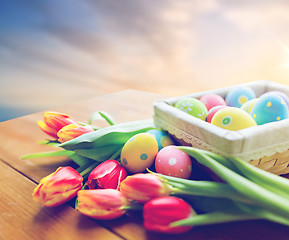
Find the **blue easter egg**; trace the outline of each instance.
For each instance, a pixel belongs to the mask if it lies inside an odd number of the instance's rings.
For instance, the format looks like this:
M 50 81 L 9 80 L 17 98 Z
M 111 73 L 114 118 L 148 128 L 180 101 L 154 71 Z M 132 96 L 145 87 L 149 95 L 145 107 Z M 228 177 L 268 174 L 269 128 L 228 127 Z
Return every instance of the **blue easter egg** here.
M 233 88 L 226 94 L 226 95 L 225 99 L 227 103 L 227 105 L 233 107 L 237 107 L 239 108 L 248 101 L 252 99 L 256 98 L 256 96 L 254 92 L 251 88 L 247 87 L 239 87 L 241 86 Z
M 260 96 L 259 100 L 255 103 L 250 113 L 251 115 L 255 120 L 258 125 L 260 125 L 271 122 L 279 121 L 285 119 L 289 117 L 288 109 L 286 104 L 283 98 L 275 94 L 271 93 L 264 95 Z
M 148 133 L 154 136 L 158 144 L 158 148 L 159 150 L 166 146 L 173 145 L 174 143 L 172 139 L 163 131 L 158 129 L 152 129 L 146 132 L 147 133 Z
M 286 104 L 288 109 L 289 109 L 289 98 L 285 93 L 278 91 L 271 91 L 267 92 L 263 94 L 262 93 L 262 97 L 264 95 L 271 94 L 271 93 L 279 96 L 282 97 Z

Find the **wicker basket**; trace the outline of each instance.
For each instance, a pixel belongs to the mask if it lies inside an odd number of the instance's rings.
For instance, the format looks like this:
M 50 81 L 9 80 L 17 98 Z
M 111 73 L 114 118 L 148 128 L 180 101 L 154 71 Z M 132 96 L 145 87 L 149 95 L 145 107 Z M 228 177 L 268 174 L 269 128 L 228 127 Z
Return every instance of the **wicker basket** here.
M 279 122 L 274 122 L 261 125 L 236 131 L 231 131 L 223 129 L 201 120 L 181 111 L 174 107 L 177 101 L 186 97 L 193 97 L 198 98 L 207 93 L 216 93 L 224 97 L 231 88 L 237 86 L 222 88 L 210 91 L 202 92 L 197 93 L 180 97 L 170 98 L 163 101 L 154 102 L 154 121 L 156 126 L 170 133 L 175 139 L 179 143 L 183 145 L 189 145 L 223 155 L 228 156 L 236 156 L 252 164 L 265 170 L 279 175 L 289 173 L 289 119 L 283 120 Z M 253 89 L 257 97 L 266 92 L 271 91 L 281 91 L 289 96 L 289 87 L 284 85 L 267 81 L 260 81 L 241 85 L 249 87 Z

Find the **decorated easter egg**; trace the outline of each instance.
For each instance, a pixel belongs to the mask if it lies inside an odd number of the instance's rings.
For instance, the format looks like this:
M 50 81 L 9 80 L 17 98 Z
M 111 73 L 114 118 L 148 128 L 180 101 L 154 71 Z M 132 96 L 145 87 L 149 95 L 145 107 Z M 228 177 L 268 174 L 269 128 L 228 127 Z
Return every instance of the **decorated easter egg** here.
M 227 130 L 231 130 L 235 131 L 250 127 L 255 126 L 257 125 L 255 121 L 252 116 L 248 113 L 244 111 L 239 108 L 233 107 L 228 107 L 226 108 L 220 109 L 213 117 L 211 122 L 212 124 Z
M 158 150 L 162 149 L 164 147 L 169 145 L 173 145 L 174 143 L 172 139 L 163 131 L 158 129 L 152 129 L 146 132 L 150 134 L 151 134 L 156 138 L 158 145 Z
M 239 108 L 248 101 L 257 97 L 252 89 L 250 89 L 252 88 L 239 86 L 239 87 L 232 88 L 226 95 L 225 99 L 227 103 L 227 105 L 233 107 L 237 107 Z
M 284 99 L 277 95 L 273 93 L 270 94 L 262 95 L 253 107 L 250 114 L 255 120 L 258 125 L 260 125 L 271 122 L 283 120 L 288 118 L 288 109 Z
M 185 112 L 193 116 L 202 120 L 205 120 L 208 112 L 206 106 L 199 100 L 195 98 L 187 98 L 179 100 L 175 106 L 177 108 L 184 112 Z
M 269 94 L 271 94 L 271 93 L 279 96 L 282 97 L 286 104 L 288 109 L 289 109 L 289 98 L 285 93 L 278 91 L 270 91 L 268 92 L 267 92 L 261 95 L 262 96 Z
M 208 111 L 213 107 L 221 105 L 226 105 L 226 103 L 224 99 L 219 95 L 218 94 L 210 93 L 212 94 L 207 94 L 203 96 L 199 99 L 206 107 Z
M 156 156 L 158 152 L 158 145 L 157 141 L 154 136 L 148 133 L 139 133 L 134 136 L 127 141 L 123 147 L 121 153 L 121 162 L 123 166 L 128 172 L 133 173 L 139 173 L 145 171 L 145 169 L 153 165 Z
M 189 155 L 176 147 L 177 146 L 170 146 L 164 147 L 164 148 L 160 150 L 156 157 L 155 162 L 155 166 L 156 172 L 165 175 L 177 177 L 187 179 L 190 177 L 192 169 L 192 163 Z
M 216 106 L 212 108 L 208 111 L 208 114 L 206 120 L 207 122 L 211 123 L 211 121 L 216 112 L 223 108 L 228 107 L 224 105 L 218 105 L 220 106 Z
M 258 100 L 258 98 L 253 98 L 255 99 L 252 99 L 248 101 L 244 104 L 241 106 L 241 109 L 249 113 L 251 112 L 252 108 L 254 105 Z

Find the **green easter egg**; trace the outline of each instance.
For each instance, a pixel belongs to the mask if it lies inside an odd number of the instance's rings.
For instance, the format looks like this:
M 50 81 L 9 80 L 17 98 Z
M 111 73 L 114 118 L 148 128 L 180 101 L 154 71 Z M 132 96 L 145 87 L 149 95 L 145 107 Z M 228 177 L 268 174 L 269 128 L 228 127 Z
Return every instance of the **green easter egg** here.
M 177 108 L 182 111 L 187 113 L 195 117 L 205 121 L 208 113 L 206 106 L 199 100 L 195 98 L 187 98 L 179 100 L 175 106 Z

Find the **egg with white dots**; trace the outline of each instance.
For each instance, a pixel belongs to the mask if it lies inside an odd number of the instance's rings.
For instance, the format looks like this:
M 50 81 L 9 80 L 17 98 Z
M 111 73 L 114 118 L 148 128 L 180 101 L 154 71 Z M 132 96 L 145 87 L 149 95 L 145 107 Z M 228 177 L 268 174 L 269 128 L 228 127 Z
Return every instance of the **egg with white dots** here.
M 258 125 L 266 124 L 266 123 L 279 121 L 285 119 L 289 117 L 288 109 L 286 104 L 283 98 L 273 93 L 272 93 L 260 96 L 259 100 L 255 103 L 250 113 Z
M 155 158 L 158 152 L 158 145 L 157 141 L 153 135 L 148 133 L 139 133 L 134 136 L 127 141 L 123 147 L 121 153 L 121 163 L 124 168 L 130 173 L 140 173 L 145 171 L 145 170 L 153 165 Z
M 160 150 L 156 157 L 155 162 L 155 166 L 156 172 L 164 175 L 176 177 L 185 179 L 189 179 L 191 175 L 192 169 L 192 162 L 190 156 L 186 153 L 175 146 L 167 146 Z
M 188 114 L 205 121 L 208 113 L 207 107 L 201 101 L 197 99 L 192 97 L 188 97 L 180 100 L 176 103 L 175 107 L 180 110 Z
M 240 86 L 242 87 L 235 87 L 228 91 L 225 98 L 226 101 L 228 106 L 234 107 L 238 107 L 239 108 L 248 101 L 252 99 L 256 98 L 255 92 L 250 88 L 248 87 L 244 87 Z
M 158 150 L 160 150 L 164 147 L 166 146 L 173 145 L 174 143 L 172 139 L 171 139 L 169 135 L 168 135 L 163 131 L 159 129 L 152 129 L 150 130 L 149 130 L 145 133 L 148 133 L 152 135 L 156 138 L 158 145 Z

